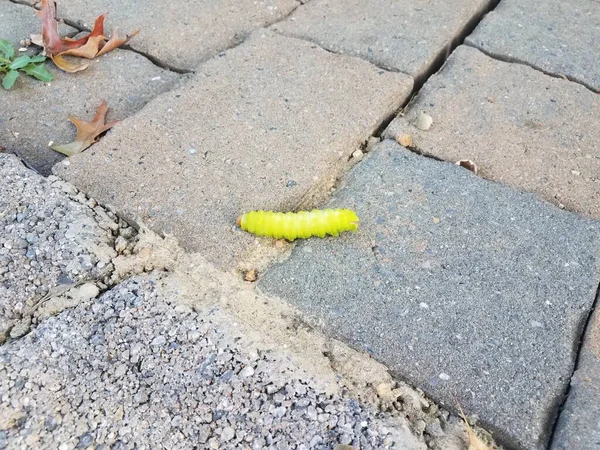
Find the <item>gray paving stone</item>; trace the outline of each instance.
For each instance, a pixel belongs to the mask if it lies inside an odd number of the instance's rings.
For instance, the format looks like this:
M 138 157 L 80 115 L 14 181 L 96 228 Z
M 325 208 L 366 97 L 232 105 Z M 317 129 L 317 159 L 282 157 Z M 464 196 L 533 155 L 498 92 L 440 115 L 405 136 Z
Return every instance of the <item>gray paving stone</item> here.
M 369 137 L 386 115 L 392 112 L 410 95 L 412 80 L 406 75 L 386 72 L 360 59 L 332 54 L 308 42 L 280 36 L 266 30 L 256 34 L 242 45 L 202 65 L 193 79 L 180 89 L 160 96 L 86 152 L 56 166 L 55 171 L 105 204 L 111 204 L 127 216 L 141 218 L 153 229 L 174 234 L 187 250 L 198 251 L 221 266 L 229 266 L 255 239 L 235 227 L 236 218 L 248 209 L 290 209 L 301 204 L 310 205 L 326 196 L 336 177 L 346 167 L 349 156 Z
M 427 82 L 403 117 L 396 117 L 383 135 L 398 139 L 405 134 L 412 136 L 413 146 L 420 152 L 453 162 L 464 159 L 472 160 L 477 165 L 481 176 L 536 193 L 548 201 L 591 217 L 600 218 L 600 150 L 597 144 L 600 140 L 600 129 L 597 125 L 600 114 L 600 97 L 579 84 L 551 77 L 524 65 L 507 63 L 495 60 L 470 47 L 461 46 L 451 56 L 442 70 Z M 415 123 L 420 113 L 428 113 L 433 119 L 433 125 L 426 131 L 419 130 Z
M 107 120 L 121 120 L 141 109 L 148 101 L 157 95 L 170 89 L 181 76 L 158 67 L 142 56 L 130 51 L 116 50 L 96 59 L 85 71 L 74 74 L 68 74 L 59 70 L 51 63 L 47 64 L 54 76 L 54 80 L 48 84 L 23 76 L 19 78 L 13 89 L 2 93 L 2 105 L 0 109 L 0 141 L 8 151 L 16 153 L 30 165 L 43 174 L 49 174 L 52 166 L 65 157 L 48 146 L 50 142 L 65 144 L 74 140 L 76 133 L 75 126 L 68 120 L 71 114 L 89 122 L 95 114 L 103 99 L 107 100 L 109 108 Z
M 551 447 L 552 450 L 568 450 L 572 449 L 585 450 L 597 450 L 600 446 L 600 311 L 597 306 L 588 325 L 584 342 L 580 352 L 577 369 L 572 377 L 569 394 L 559 419 Z
M 524 2 L 517 0 L 502 0 L 496 9 L 487 15 L 471 36 L 467 37 L 466 42 L 500 58 L 526 63 L 549 73 L 577 81 L 600 93 L 600 64 L 597 51 L 600 47 L 600 3 L 596 0 L 577 0 L 566 2 L 559 0 L 554 0 L 539 2 Z
M 31 34 L 41 34 L 41 21 L 37 16 L 32 8 L 28 6 L 13 3 L 9 0 L 0 0 L 0 38 L 5 39 L 12 43 L 18 49 L 20 41 L 29 38 Z M 64 36 L 70 33 L 75 33 L 76 30 L 64 24 L 59 24 L 59 33 Z
M 360 217 L 359 232 L 335 239 L 311 240 L 297 246 L 288 260 L 272 267 L 259 281 L 260 290 L 277 295 L 300 308 L 310 322 L 388 365 L 394 372 L 452 408 L 458 400 L 468 414 L 477 414 L 481 423 L 493 430 L 496 438 L 513 448 L 542 448 L 549 437 L 549 429 L 574 365 L 574 346 L 579 337 L 581 323 L 591 307 L 600 278 L 600 223 L 553 207 L 530 194 L 481 179 L 462 167 L 418 156 L 387 139 L 353 170 L 336 194 L 330 206 L 354 208 Z
M 122 33 L 129 33 L 140 28 L 140 33 L 129 43 L 133 48 L 150 54 L 163 62 L 180 69 L 195 69 L 197 65 L 224 50 L 240 42 L 255 29 L 267 26 L 283 18 L 300 4 L 295 0 L 226 0 L 208 1 L 180 0 L 175 3 L 160 0 L 61 0 L 58 9 L 59 17 L 69 19 L 89 28 L 93 27 L 94 20 L 98 15 L 106 13 L 106 30 L 112 30 L 116 25 Z
M 284 34 L 309 40 L 332 51 L 360 57 L 382 67 L 407 73 L 416 78 L 423 77 L 437 58 L 446 56 L 453 40 L 459 37 L 465 28 L 489 9 L 492 0 L 463 0 L 451 2 L 440 0 L 424 2 L 417 0 L 312 0 L 306 5 L 299 8 L 285 21 L 275 24 L 272 28 Z

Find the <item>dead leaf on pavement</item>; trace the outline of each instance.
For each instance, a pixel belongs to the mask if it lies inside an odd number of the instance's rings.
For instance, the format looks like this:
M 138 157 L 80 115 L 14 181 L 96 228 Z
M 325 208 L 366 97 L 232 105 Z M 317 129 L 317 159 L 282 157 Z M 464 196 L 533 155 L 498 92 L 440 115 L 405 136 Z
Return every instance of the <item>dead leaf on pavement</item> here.
M 455 164 L 462 167 L 467 169 L 475 173 L 476 174 L 478 173 L 478 169 L 476 164 L 472 161 L 470 160 L 464 159 L 456 162 Z
M 139 30 L 124 38 L 119 38 L 116 27 L 110 40 L 104 34 L 104 15 L 97 16 L 94 27 L 91 33 L 79 39 L 61 38 L 58 33 L 58 22 L 56 18 L 56 12 L 57 4 L 56 0 L 42 0 L 42 10 L 36 12 L 42 20 L 42 35 L 31 35 L 31 41 L 37 45 L 43 46 L 45 53 L 50 56 L 57 66 L 66 72 L 75 72 L 83 70 L 88 67 L 89 63 L 73 63 L 65 59 L 65 55 L 75 56 L 90 59 L 100 56 L 126 43 L 137 34 Z
M 54 145 L 51 148 L 67 156 L 71 156 L 82 152 L 96 142 L 100 134 L 104 133 L 115 125 L 119 121 L 113 121 L 105 125 L 105 118 L 108 108 L 107 103 L 104 99 L 102 103 L 91 123 L 85 122 L 71 115 L 69 120 L 77 127 L 77 133 L 75 141 L 64 145 Z
M 455 399 L 463 420 L 467 428 L 467 432 L 469 444 L 468 450 L 493 450 L 493 448 L 484 443 L 475 433 L 468 422 L 463 410 L 459 402 Z

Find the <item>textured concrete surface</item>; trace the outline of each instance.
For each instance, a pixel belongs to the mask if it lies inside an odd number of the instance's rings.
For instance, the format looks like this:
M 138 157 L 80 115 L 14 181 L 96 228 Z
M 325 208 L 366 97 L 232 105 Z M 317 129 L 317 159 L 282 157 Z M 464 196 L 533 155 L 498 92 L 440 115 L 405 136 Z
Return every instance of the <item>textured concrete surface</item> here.
M 360 59 L 332 54 L 308 42 L 280 36 L 264 30 L 242 45 L 202 65 L 194 78 L 180 89 L 160 96 L 135 116 L 119 125 L 100 142 L 86 152 L 56 166 L 54 170 L 105 204 L 110 204 L 129 217 L 139 217 L 155 230 L 174 234 L 188 251 L 199 251 L 222 267 L 228 267 L 255 239 L 235 227 L 235 220 L 244 211 L 256 209 L 290 209 L 302 203 L 309 206 L 325 196 L 352 153 L 365 141 L 387 114 L 392 113 L 411 92 L 412 81 L 407 75 L 386 72 Z
M 264 292 L 277 295 L 300 308 L 308 321 L 386 364 L 400 377 L 421 388 L 450 407 L 456 406 L 455 396 L 468 414 L 476 414 L 484 425 L 491 428 L 496 438 L 513 448 L 541 448 L 549 438 L 550 427 L 571 375 L 582 324 L 593 302 L 600 277 L 600 223 L 553 207 L 532 195 L 481 179 L 462 167 L 418 156 L 389 140 L 375 147 L 371 154 L 349 174 L 330 206 L 356 209 L 360 220 L 359 232 L 335 239 L 311 240 L 296 247 L 288 260 L 272 267 L 258 283 Z
M 34 168 L 44 174 L 49 174 L 52 166 L 65 157 L 50 148 L 48 143 L 65 144 L 74 140 L 76 133 L 75 126 L 68 120 L 71 114 L 85 121 L 91 121 L 103 99 L 107 100 L 109 108 L 107 120 L 121 120 L 136 112 L 155 96 L 172 88 L 180 75 L 159 68 L 143 57 L 131 51 L 115 50 L 92 62 L 89 68 L 82 72 L 70 74 L 60 71 L 51 63 L 47 64 L 54 76 L 54 80 L 47 84 L 25 76 L 20 77 L 13 89 L 2 93 L 3 103 L 0 109 L 0 141 L 7 150 L 17 154 Z
M 0 0 L 0 38 L 7 40 L 13 44 L 17 48 L 19 48 L 20 41 L 30 38 L 30 34 L 41 34 L 41 21 L 37 16 L 32 8 L 28 6 L 13 3 L 9 0 Z M 77 32 L 76 30 L 63 24 L 59 24 L 59 32 L 62 36 Z
M 568 450 L 572 449 L 589 450 L 597 450 L 600 446 L 600 311 L 596 303 L 596 308 L 588 325 L 584 342 L 580 352 L 577 369 L 572 377 L 569 395 L 561 413 L 553 439 L 551 450 Z
M 521 62 L 558 76 L 564 76 L 577 81 L 600 93 L 600 64 L 598 58 L 598 50 L 600 46 L 600 3 L 596 0 L 577 0 L 566 2 L 559 0 L 554 0 L 539 2 L 524 2 L 517 0 L 502 0 L 494 11 L 487 15 L 471 36 L 467 37 L 466 42 L 502 59 Z
M 44 178 L 28 169 L 13 155 L 0 154 L 0 344 L 18 332 L 12 328 L 23 321 L 22 330 L 27 331 L 30 320 L 28 310 L 55 285 L 65 286 L 84 280 L 99 278 L 102 273 L 110 267 L 112 258 L 116 256 L 113 232 L 119 231 L 119 224 L 115 217 L 89 201 L 73 187 L 53 177 Z
M 157 0 L 63 0 L 59 3 L 58 14 L 60 18 L 67 18 L 87 28 L 92 28 L 95 18 L 101 14 L 107 14 L 106 29 L 111 30 L 117 26 L 122 33 L 129 33 L 140 28 L 140 33 L 129 43 L 133 48 L 147 53 L 161 61 L 179 69 L 194 69 L 202 62 L 214 56 L 219 52 L 238 44 L 255 29 L 267 26 L 283 18 L 300 4 L 294 0 L 228 0 L 206 1 L 180 0 L 174 3 Z
M 600 140 L 600 129 L 597 125 L 600 114 L 600 97 L 579 84 L 547 76 L 526 66 L 501 62 L 488 57 L 472 47 L 461 46 L 451 56 L 442 71 L 430 79 L 407 110 L 405 116 L 396 118 L 383 135 L 399 139 L 404 135 L 412 136 L 413 145 L 419 152 L 454 162 L 464 159 L 472 160 L 477 166 L 481 176 L 536 193 L 548 201 L 585 215 L 600 218 L 600 150 L 597 144 Z M 434 122 L 428 130 L 422 131 L 416 125 L 417 118 L 423 113 L 430 115 Z
M 446 56 L 452 41 L 459 38 L 469 24 L 489 9 L 492 0 L 463 0 L 451 2 L 440 0 L 429 0 L 424 2 L 419 0 L 349 0 L 313 0 L 298 9 L 285 21 L 275 24 L 272 28 L 284 34 L 309 40 L 332 51 L 360 57 L 382 67 L 407 73 L 416 78 L 423 77 L 437 58 Z

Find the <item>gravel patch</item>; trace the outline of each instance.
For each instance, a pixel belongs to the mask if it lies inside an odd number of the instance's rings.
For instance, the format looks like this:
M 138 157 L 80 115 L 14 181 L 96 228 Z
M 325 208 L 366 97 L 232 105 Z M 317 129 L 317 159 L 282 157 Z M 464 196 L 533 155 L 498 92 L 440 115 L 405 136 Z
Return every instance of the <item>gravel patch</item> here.
M 53 176 L 45 178 L 28 169 L 14 155 L 0 154 L 0 343 L 7 339 L 9 331 L 26 313 L 27 308 L 44 295 L 54 286 L 61 285 L 67 286 L 81 281 L 98 279 L 111 270 L 111 261 L 116 255 L 113 246 L 116 234 L 134 234 L 131 228 L 125 228 L 113 214 L 98 205 L 67 183 Z
M 84 302 L 45 320 L 27 336 L 0 347 L 0 448 L 107 449 L 195 448 L 288 449 L 331 449 L 338 444 L 348 444 L 364 450 L 388 448 L 418 449 L 426 446 L 414 437 L 401 419 L 362 404 L 342 388 L 338 394 L 327 394 L 320 390 L 317 382 L 285 358 L 257 349 L 231 317 L 216 305 L 205 311 L 196 311 L 161 296 L 157 277 L 133 277 L 95 299 Z

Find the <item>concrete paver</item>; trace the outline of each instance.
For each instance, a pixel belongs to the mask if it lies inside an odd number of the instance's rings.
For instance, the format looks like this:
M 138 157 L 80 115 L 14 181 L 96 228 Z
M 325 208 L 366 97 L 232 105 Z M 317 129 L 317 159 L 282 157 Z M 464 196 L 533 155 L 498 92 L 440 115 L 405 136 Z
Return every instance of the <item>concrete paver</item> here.
M 597 125 L 597 119 L 600 115 L 600 97 L 579 84 L 551 77 L 526 66 L 497 61 L 470 47 L 462 46 L 453 53 L 440 73 L 430 79 L 403 116 L 396 117 L 383 135 L 398 139 L 405 134 L 412 136 L 413 146 L 420 152 L 453 162 L 464 159 L 472 160 L 478 167 L 481 176 L 539 194 L 544 199 L 585 215 L 600 218 L 600 151 L 597 144 L 600 140 L 600 129 Z M 425 132 L 417 127 L 416 120 L 423 113 L 430 115 L 434 122 Z
M 140 33 L 129 43 L 133 48 L 147 53 L 163 62 L 180 69 L 194 69 L 202 62 L 214 56 L 219 52 L 239 43 L 254 30 L 271 24 L 283 18 L 300 4 L 295 0 L 228 0 L 206 1 L 180 0 L 175 3 L 157 0 L 60 0 L 58 8 L 58 16 L 64 19 L 69 19 L 88 28 L 93 27 L 94 19 L 101 14 L 106 14 L 106 29 L 111 30 L 118 26 L 121 33 L 129 33 L 140 28 Z
M 180 89 L 162 95 L 133 117 L 116 126 L 111 133 L 86 152 L 56 166 L 55 171 L 103 203 L 112 205 L 127 216 L 140 218 L 155 230 L 174 234 L 188 251 L 199 251 L 222 267 L 228 267 L 253 241 L 253 237 L 235 228 L 236 217 L 248 209 L 291 209 L 301 204 L 310 206 L 325 197 L 350 156 L 370 135 L 387 114 L 391 114 L 410 94 L 413 81 L 406 75 L 386 72 L 360 59 L 332 54 L 308 42 L 281 36 L 266 30 L 257 33 L 242 45 L 202 65 L 192 80 Z
M 596 306 L 587 329 L 585 338 L 580 352 L 577 369 L 572 377 L 569 394 L 560 416 L 552 443 L 551 450 L 568 450 L 572 449 L 587 450 L 597 450 L 600 444 L 600 312 Z
M 600 223 L 556 208 L 527 193 L 481 179 L 462 167 L 416 155 L 388 139 L 376 147 L 364 161 L 354 168 L 335 195 L 331 207 L 355 208 L 360 219 L 359 231 L 336 239 L 310 240 L 297 246 L 288 260 L 274 266 L 258 281 L 261 291 L 277 295 L 301 309 L 308 321 L 384 363 L 400 377 L 421 388 L 450 407 L 456 405 L 455 396 L 468 414 L 477 414 L 481 424 L 492 429 L 496 438 L 513 448 L 539 448 L 547 443 L 551 426 L 574 365 L 576 344 L 585 318 L 593 302 L 600 277 Z
M 65 157 L 50 148 L 49 143 L 65 144 L 74 140 L 76 132 L 75 127 L 68 119 L 71 114 L 86 121 L 91 121 L 103 99 L 107 100 L 109 108 L 107 120 L 121 120 L 136 112 L 155 96 L 170 89 L 181 76 L 175 73 L 161 69 L 142 56 L 130 51 L 115 50 L 92 62 L 89 68 L 82 72 L 70 74 L 60 71 L 51 63 L 46 64 L 55 77 L 51 83 L 44 83 L 26 76 L 20 77 L 13 89 L 2 93 L 2 105 L 0 109 L 0 140 L 7 150 L 16 153 L 31 166 L 43 174 L 49 174 L 52 166 Z
M 471 36 L 467 37 L 465 42 L 502 59 L 527 63 L 539 69 L 558 76 L 564 76 L 577 81 L 600 93 L 600 64 L 598 60 L 598 50 L 600 46 L 600 4 L 594 0 L 577 0 L 566 2 L 559 0 L 553 0 L 541 2 L 524 2 L 517 0 L 502 0 L 496 9 L 487 15 Z
M 272 26 L 275 30 L 284 34 L 309 40 L 332 51 L 361 57 L 381 67 L 401 71 L 417 78 L 424 77 L 437 58 L 446 56 L 454 40 L 458 39 L 471 22 L 479 17 L 491 7 L 492 0 L 463 0 L 451 2 L 440 0 L 432 0 L 425 2 L 418 0 L 350 0 L 312 0 L 308 4 L 297 9 L 288 19 Z

